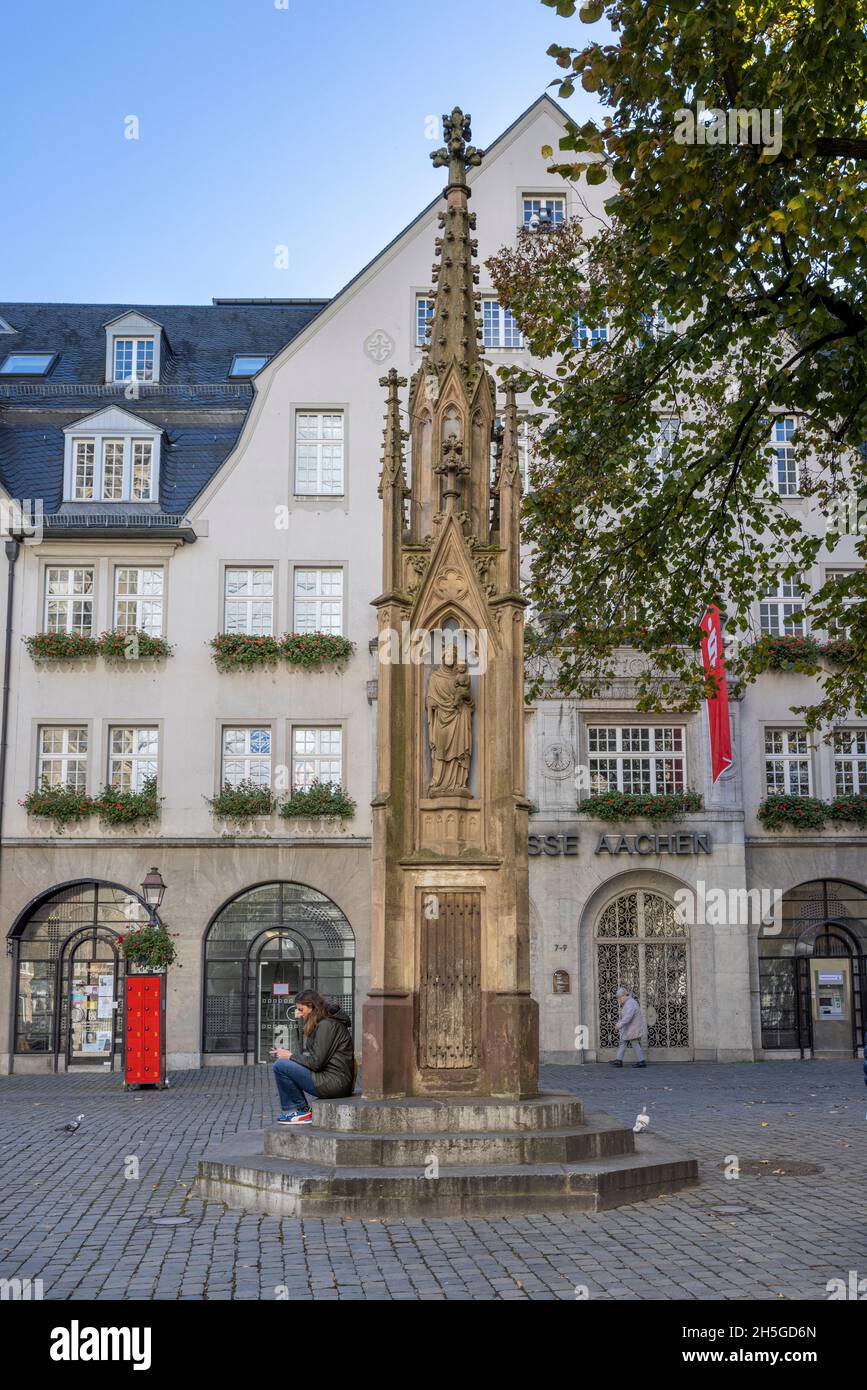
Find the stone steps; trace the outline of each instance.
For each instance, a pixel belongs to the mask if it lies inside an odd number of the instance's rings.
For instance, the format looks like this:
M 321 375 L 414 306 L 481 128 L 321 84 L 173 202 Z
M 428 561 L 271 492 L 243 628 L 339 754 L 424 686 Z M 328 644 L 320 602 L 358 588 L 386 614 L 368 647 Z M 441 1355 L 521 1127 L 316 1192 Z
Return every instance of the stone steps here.
M 342 1101 L 314 1103 L 315 1126 L 245 1132 L 207 1150 L 199 1164 L 195 1188 L 201 1196 L 278 1217 L 405 1219 L 411 1217 L 497 1216 L 518 1212 L 562 1210 L 598 1211 L 676 1191 L 698 1181 L 697 1161 L 654 1135 L 638 1135 L 601 1113 L 583 1117 L 583 1108 L 572 1097 L 547 1096 L 531 1102 L 390 1101 L 373 1102 L 357 1097 Z M 437 1116 L 440 1128 L 429 1127 Z
M 494 1131 L 357 1133 L 309 1127 L 271 1127 L 264 1131 L 265 1156 L 342 1167 L 376 1167 L 425 1168 L 434 1156 L 441 1165 L 518 1164 L 570 1163 L 634 1152 L 634 1133 L 605 1116 L 588 1116 L 584 1125 L 533 1132 Z
M 360 1095 L 334 1100 L 315 1100 L 312 1105 L 315 1125 L 330 1131 L 346 1131 L 354 1133 L 396 1133 L 510 1131 L 562 1130 L 582 1125 L 584 1118 L 583 1104 L 571 1092 L 546 1092 L 535 1097 L 517 1101 L 486 1097 L 464 1100 L 457 1098 L 406 1097 L 396 1101 L 372 1100 Z

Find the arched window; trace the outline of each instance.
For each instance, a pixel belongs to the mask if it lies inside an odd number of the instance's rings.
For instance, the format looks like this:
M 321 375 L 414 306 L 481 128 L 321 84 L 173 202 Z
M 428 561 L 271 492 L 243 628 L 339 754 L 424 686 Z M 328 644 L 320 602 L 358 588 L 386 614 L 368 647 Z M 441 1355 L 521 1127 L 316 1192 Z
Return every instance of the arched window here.
M 137 895 L 119 886 L 91 881 L 68 885 L 40 898 L 16 923 L 10 935 L 17 958 L 15 1052 L 19 1054 L 65 1054 L 68 1065 L 111 1065 L 121 1048 L 122 1028 L 124 962 L 119 939 L 132 922 L 147 922 L 149 912 Z
M 598 917 L 595 936 L 599 1022 L 599 1046 L 604 1049 L 617 1047 L 619 1039 L 615 1026 L 619 1016 L 616 992 L 620 985 L 630 988 L 644 1008 L 648 1024 L 648 1043 L 653 1048 L 682 1049 L 690 1047 L 688 939 L 687 927 L 677 922 L 673 904 L 660 894 L 643 888 L 619 894 Z
M 354 983 L 355 938 L 344 913 L 324 893 L 297 882 L 271 882 L 244 891 L 220 909 L 207 931 L 205 946 L 203 1049 L 206 1053 L 243 1054 L 245 1060 L 268 1061 L 268 1049 L 275 1044 L 291 1047 L 298 1038 L 291 1005 L 297 991 L 313 988 L 352 1015 Z
M 760 928 L 758 941 L 761 1031 L 761 1046 L 767 1050 L 839 1050 L 835 1043 L 856 1051 L 863 1043 L 867 1010 L 867 969 L 864 962 L 867 949 L 867 889 L 838 880 L 812 880 L 787 891 L 772 927 Z M 827 1024 L 841 1024 L 832 1030 Z

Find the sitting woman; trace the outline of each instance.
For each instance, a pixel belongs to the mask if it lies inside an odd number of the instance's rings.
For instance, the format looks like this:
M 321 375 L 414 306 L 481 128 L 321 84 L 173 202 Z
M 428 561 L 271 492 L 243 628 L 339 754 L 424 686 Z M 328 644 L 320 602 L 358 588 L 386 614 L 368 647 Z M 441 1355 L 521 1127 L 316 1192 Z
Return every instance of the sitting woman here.
M 295 1001 L 296 1016 L 302 1020 L 303 1051 L 299 1056 L 283 1048 L 272 1048 L 274 1058 L 273 1069 L 282 1108 L 276 1123 L 282 1125 L 312 1124 L 312 1112 L 305 1094 L 318 1098 L 338 1098 L 352 1094 L 355 1082 L 355 1060 L 348 1015 L 337 1005 L 331 1005 L 318 993 L 307 990 L 299 993 Z

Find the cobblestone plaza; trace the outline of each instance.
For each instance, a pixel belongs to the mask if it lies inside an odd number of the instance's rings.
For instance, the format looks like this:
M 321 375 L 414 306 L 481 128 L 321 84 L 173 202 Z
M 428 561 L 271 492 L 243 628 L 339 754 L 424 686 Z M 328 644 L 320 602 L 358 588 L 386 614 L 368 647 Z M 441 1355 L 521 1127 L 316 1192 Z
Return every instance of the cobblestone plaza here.
M 122 1092 L 118 1076 L 16 1076 L 0 1078 L 2 1112 L 0 1278 L 41 1280 L 45 1300 L 272 1300 L 276 1299 L 423 1300 L 824 1300 L 829 1281 L 867 1275 L 867 1214 L 864 1194 L 865 1098 L 860 1062 L 845 1063 L 663 1064 L 645 1071 L 555 1067 L 543 1070 L 543 1088 L 576 1091 L 590 1108 L 603 1108 L 622 1122 L 632 1122 L 644 1106 L 655 1129 L 699 1156 L 701 1183 L 693 1190 L 596 1215 L 556 1213 L 485 1221 L 476 1218 L 409 1222 L 302 1221 L 245 1215 L 191 1193 L 199 1156 L 210 1142 L 273 1122 L 276 1098 L 268 1067 L 231 1067 L 174 1073 L 169 1091 Z M 735 1154 L 744 1169 L 757 1162 L 767 1174 L 726 1179 L 723 1164 Z M 804 1176 L 773 1175 L 793 1163 L 821 1170 Z M 76 1136 L 57 1129 L 80 1113 L 85 1115 Z

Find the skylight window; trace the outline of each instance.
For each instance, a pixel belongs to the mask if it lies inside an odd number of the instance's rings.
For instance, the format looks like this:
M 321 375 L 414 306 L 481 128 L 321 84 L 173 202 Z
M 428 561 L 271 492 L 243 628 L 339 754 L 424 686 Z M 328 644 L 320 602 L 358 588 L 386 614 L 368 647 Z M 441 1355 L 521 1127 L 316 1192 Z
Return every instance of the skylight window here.
M 0 374 L 12 376 L 29 376 L 36 377 L 46 375 L 56 358 L 57 353 L 9 353 L 0 367 Z
M 252 377 L 265 365 L 270 358 L 270 354 L 236 354 L 233 358 L 229 373 L 229 377 Z

